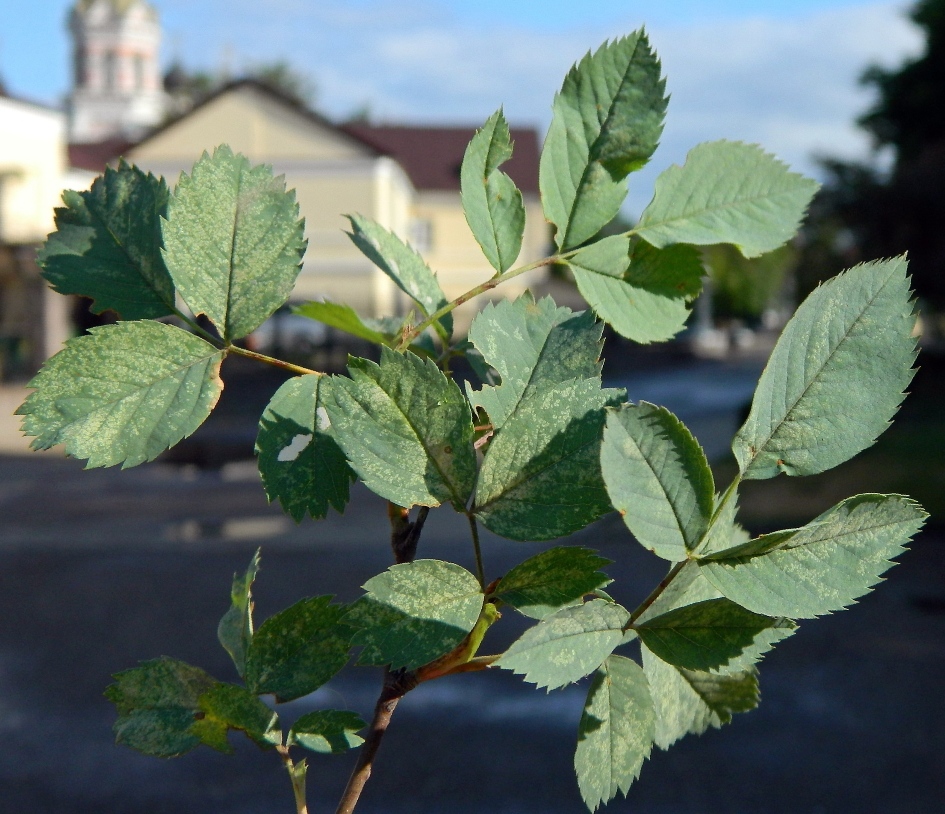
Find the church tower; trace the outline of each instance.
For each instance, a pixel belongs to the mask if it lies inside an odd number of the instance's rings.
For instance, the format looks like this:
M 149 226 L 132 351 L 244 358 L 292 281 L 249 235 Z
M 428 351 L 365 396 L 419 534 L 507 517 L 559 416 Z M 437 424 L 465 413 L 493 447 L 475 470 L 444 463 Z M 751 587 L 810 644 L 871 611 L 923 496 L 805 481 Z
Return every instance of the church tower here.
M 161 32 L 157 11 L 144 0 L 77 0 L 68 19 L 73 41 L 73 90 L 68 101 L 70 132 L 70 141 L 78 143 L 103 141 L 112 138 L 136 139 L 164 119 L 167 99 L 162 86 L 159 58 Z

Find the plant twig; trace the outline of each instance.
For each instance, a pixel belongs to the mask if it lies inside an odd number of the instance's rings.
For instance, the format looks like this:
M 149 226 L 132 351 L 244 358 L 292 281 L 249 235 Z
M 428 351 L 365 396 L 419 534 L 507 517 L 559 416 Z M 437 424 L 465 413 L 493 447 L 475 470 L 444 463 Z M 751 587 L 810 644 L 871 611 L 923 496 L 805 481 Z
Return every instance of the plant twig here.
M 685 560 L 675 564 L 668 573 L 645 600 L 634 610 L 624 628 L 624 630 L 629 630 L 640 616 L 656 601 L 669 586 L 689 560 Z
M 277 746 L 276 748 L 280 755 L 290 776 L 295 800 L 297 814 L 308 814 L 306 799 L 306 785 L 307 763 L 304 759 L 297 763 L 293 762 L 290 756 L 288 746 Z
M 320 376 L 326 375 L 324 373 L 287 362 L 234 345 L 229 345 L 226 349 L 232 353 L 259 361 L 299 375 L 303 375 L 312 374 Z
M 472 538 L 475 554 L 477 575 L 480 585 L 484 591 L 486 586 L 484 569 L 477 522 L 474 514 L 468 513 L 467 518 L 469 522 Z

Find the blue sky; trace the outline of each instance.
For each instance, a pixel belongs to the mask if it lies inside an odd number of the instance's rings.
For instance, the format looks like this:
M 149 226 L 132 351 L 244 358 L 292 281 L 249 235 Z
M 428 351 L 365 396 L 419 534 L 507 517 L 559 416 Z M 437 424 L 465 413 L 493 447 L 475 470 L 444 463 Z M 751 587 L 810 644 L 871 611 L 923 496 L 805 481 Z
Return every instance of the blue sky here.
M 870 147 L 851 122 L 869 103 L 870 95 L 855 82 L 862 69 L 871 62 L 894 65 L 921 46 L 916 31 L 903 17 L 908 4 L 897 0 L 717 0 L 710 2 L 691 0 L 595 0 L 584 4 L 574 0 L 449 2 L 441 0 L 155 0 L 165 28 L 164 62 L 177 55 L 189 68 L 228 69 L 235 75 L 254 63 L 284 59 L 313 77 L 319 89 L 319 108 L 338 119 L 367 104 L 378 120 L 481 123 L 501 103 L 512 122 L 547 127 L 551 99 L 569 65 L 590 48 L 645 24 L 662 59 L 672 97 L 664 139 L 649 173 L 683 160 L 687 149 L 700 141 L 722 137 L 758 142 L 802 171 L 816 174 L 815 153 L 862 157 Z M 0 76 L 14 94 L 54 104 L 69 90 L 66 14 L 73 0 L 0 0 Z M 631 188 L 631 210 L 642 208 L 651 179 L 646 171 Z

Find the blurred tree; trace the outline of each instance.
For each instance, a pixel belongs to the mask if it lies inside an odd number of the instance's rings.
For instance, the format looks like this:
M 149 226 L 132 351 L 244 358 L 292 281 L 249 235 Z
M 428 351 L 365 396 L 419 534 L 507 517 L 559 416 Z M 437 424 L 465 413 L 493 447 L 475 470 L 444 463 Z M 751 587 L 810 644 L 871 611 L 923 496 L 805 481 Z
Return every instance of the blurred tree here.
M 711 282 L 712 302 L 712 315 L 718 319 L 739 319 L 753 326 L 759 323 L 765 311 L 774 305 L 796 263 L 797 250 L 791 243 L 753 260 L 745 259 L 735 246 L 727 245 L 717 245 L 706 247 L 703 251 L 704 264 Z

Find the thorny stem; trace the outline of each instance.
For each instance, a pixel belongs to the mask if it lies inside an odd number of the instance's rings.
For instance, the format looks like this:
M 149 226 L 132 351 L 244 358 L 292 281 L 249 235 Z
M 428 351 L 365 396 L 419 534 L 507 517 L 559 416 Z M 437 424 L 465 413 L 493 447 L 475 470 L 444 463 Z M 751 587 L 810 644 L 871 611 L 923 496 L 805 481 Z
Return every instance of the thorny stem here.
M 306 784 L 307 764 L 304 759 L 297 764 L 292 761 L 287 746 L 276 746 L 277 750 L 285 765 L 291 780 L 295 801 L 297 814 L 308 814 L 306 799 Z
M 235 354 L 256 360 L 279 368 L 300 375 L 312 374 L 320 376 L 326 375 L 324 373 L 287 362 L 234 345 L 228 345 L 226 350 Z
M 477 522 L 474 514 L 468 513 L 467 518 L 469 522 L 472 538 L 475 553 L 477 577 L 481 587 L 485 590 L 485 576 L 481 549 Z

